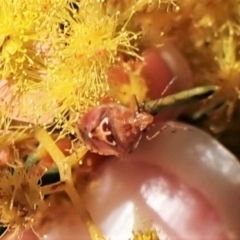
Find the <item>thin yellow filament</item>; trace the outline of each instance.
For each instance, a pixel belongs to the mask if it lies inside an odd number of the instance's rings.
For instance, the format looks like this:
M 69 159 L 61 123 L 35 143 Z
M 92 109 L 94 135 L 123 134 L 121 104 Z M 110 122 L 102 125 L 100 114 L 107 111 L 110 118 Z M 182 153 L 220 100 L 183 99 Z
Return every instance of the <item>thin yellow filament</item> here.
M 90 215 L 86 209 L 85 210 L 84 204 L 80 196 L 77 192 L 74 186 L 72 179 L 72 173 L 71 169 L 73 164 L 74 164 L 85 155 L 86 151 L 85 149 L 80 153 L 84 154 L 81 156 L 78 154 L 73 154 L 69 157 L 66 158 L 59 148 L 57 146 L 54 141 L 45 129 L 41 128 L 37 128 L 34 132 L 35 137 L 42 145 L 48 152 L 57 166 L 58 167 L 61 181 L 63 184 L 60 183 L 60 188 L 55 191 L 62 190 L 66 192 L 71 200 L 74 206 L 77 210 L 82 220 L 86 225 L 92 240 L 105 240 L 101 232 L 98 228 L 94 223 Z M 43 193 L 49 193 L 51 190 L 51 188 L 44 187 Z

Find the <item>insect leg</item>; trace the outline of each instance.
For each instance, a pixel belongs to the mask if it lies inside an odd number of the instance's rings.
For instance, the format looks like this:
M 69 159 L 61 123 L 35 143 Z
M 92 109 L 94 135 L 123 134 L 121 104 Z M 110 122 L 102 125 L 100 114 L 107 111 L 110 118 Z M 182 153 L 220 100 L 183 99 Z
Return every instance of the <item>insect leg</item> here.
M 147 140 L 151 140 L 155 138 L 156 137 L 166 129 L 169 127 L 167 125 L 163 125 L 165 126 L 161 127 L 161 129 L 156 132 L 151 136 L 146 135 L 148 136 L 146 136 Z

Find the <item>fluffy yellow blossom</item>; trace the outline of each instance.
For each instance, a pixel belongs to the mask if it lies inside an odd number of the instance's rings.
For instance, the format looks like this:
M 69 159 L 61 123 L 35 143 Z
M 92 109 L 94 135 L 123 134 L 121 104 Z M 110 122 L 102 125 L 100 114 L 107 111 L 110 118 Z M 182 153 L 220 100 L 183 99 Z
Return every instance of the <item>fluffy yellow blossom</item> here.
M 58 2 L 46 0 L 41 1 L 39 0 L 35 1 L 31 0 L 19 0 L 5 1 L 5 0 L 1 2 L 0 11 L 0 27 L 1 63 L 0 67 L 1 71 L 1 78 L 14 82 L 21 82 L 20 86 L 27 89 L 29 84 L 28 81 L 37 81 L 42 80 L 41 75 L 37 72 L 44 69 L 44 60 L 37 50 L 38 44 L 43 44 L 45 42 L 46 38 L 50 34 L 56 23 L 51 18 L 52 13 L 63 6 L 64 1 L 56 1 Z
M 109 94 L 109 88 L 107 80 L 108 69 L 117 61 L 119 52 L 133 56 L 137 56 L 137 48 L 133 43 L 138 39 L 138 34 L 128 30 L 126 22 L 119 23 L 120 13 L 107 14 L 105 3 L 96 0 L 82 1 L 39 1 L 39 5 L 34 1 L 28 1 L 4 2 L 0 9 L 4 12 L 2 23 L 6 30 L 2 37 L 2 58 L 1 77 L 7 79 L 10 84 L 11 91 L 8 95 L 9 100 L 5 100 L 0 110 L 0 114 L 3 121 L 8 117 L 31 123 L 35 125 L 52 126 L 56 129 L 62 129 L 63 134 L 74 132 L 74 124 L 77 118 L 91 106 L 98 104 L 99 100 Z M 10 19 L 6 12 L 8 8 L 12 8 Z M 26 129 L 32 126 L 25 124 Z
M 24 229 L 32 225 L 33 221 L 33 218 L 38 206 L 44 201 L 40 193 L 39 189 L 38 182 L 41 176 L 34 172 L 27 172 L 25 168 L 21 167 L 16 168 L 12 169 L 1 170 L 0 179 L 0 208 L 1 222 L 2 226 L 6 227 L 13 231 L 15 234 L 19 233 Z
M 238 112 L 239 86 L 239 70 L 240 66 L 239 43 L 239 34 L 240 26 L 239 22 L 240 12 L 240 5 L 237 0 L 223 1 L 218 1 L 204 0 L 200 3 L 194 0 L 182 1 L 178 0 L 176 1 L 159 1 L 159 7 L 155 7 L 148 11 L 142 11 L 134 15 L 131 24 L 139 26 L 142 32 L 142 43 L 146 45 L 160 45 L 166 42 L 172 42 L 186 57 L 193 71 L 194 81 L 196 85 L 200 85 L 208 83 L 220 85 L 222 90 L 212 100 L 211 104 L 211 109 L 215 109 L 215 106 L 222 106 L 208 113 L 212 116 L 207 126 L 217 131 L 222 130 L 226 123 L 229 123 L 233 115 L 234 111 Z M 125 9 L 129 9 L 132 7 L 126 3 Z M 203 105 L 203 110 L 207 107 Z

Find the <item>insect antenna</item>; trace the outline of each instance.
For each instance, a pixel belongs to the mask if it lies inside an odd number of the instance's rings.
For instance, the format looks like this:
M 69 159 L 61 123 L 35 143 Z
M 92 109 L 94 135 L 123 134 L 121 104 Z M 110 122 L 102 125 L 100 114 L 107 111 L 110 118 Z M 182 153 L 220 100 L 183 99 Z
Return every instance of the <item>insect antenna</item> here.
M 166 86 L 162 92 L 160 96 L 159 102 L 160 100 L 161 102 L 161 100 L 164 95 L 175 82 L 178 78 L 177 76 L 176 76 L 171 79 L 171 80 Z
M 165 93 L 166 93 L 175 82 L 178 78 L 177 76 L 176 76 L 172 78 L 170 82 L 166 85 L 161 94 L 159 99 L 155 100 L 155 102 L 152 106 L 152 109 L 148 109 L 148 111 L 147 112 L 153 115 L 155 115 L 158 113 L 156 112 L 155 114 L 154 108 L 155 110 L 156 106 L 161 105 L 161 102 L 164 98 Z M 146 111 L 145 107 L 141 106 L 144 112 L 145 111 Z

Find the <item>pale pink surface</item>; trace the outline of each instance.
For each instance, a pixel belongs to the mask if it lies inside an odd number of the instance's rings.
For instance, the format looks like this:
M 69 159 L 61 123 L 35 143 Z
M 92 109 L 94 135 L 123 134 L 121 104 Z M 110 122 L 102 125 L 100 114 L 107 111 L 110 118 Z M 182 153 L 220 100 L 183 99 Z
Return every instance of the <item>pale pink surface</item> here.
M 236 158 L 210 136 L 197 129 L 185 125 L 170 123 L 169 128 L 150 141 L 143 140 L 136 151 L 132 154 L 124 156 L 121 160 L 114 158 L 110 159 L 102 168 L 90 186 L 85 198 L 86 205 L 97 224 L 101 228 L 107 239 L 116 240 L 126 240 L 131 237 L 133 229 L 144 229 L 144 220 L 148 226 L 152 225 L 159 231 L 160 239 L 178 240 L 213 240 L 240 239 L 239 221 L 240 217 L 240 166 Z M 60 209 L 56 216 L 56 221 L 43 239 L 55 240 L 76 239 L 89 239 L 85 228 L 74 210 L 69 203 L 69 207 Z M 154 133 L 160 126 L 153 129 Z M 34 239 L 30 237 L 25 239 Z
M 6 107 L 7 111 L 3 113 L 7 115 L 6 116 L 15 120 L 32 123 L 36 123 L 36 118 L 37 114 L 39 114 L 39 118 L 37 120 L 38 125 L 43 123 L 47 124 L 52 122 L 54 114 L 53 109 L 57 107 L 57 103 L 49 102 L 45 104 L 44 109 L 41 109 L 41 104 L 40 103 L 45 101 L 46 97 L 48 96 L 47 92 L 32 91 L 20 97 L 15 93 L 16 89 L 16 85 L 9 85 L 7 80 L 0 80 L 0 104 Z
M 150 227 L 153 224 L 160 233 L 160 238 L 166 236 L 170 239 L 226 239 L 219 217 L 211 204 L 197 191 L 190 188 L 172 175 L 165 172 L 156 166 L 142 163 L 130 162 L 127 163 L 111 162 L 102 175 L 101 181 L 97 191 L 91 199 L 89 209 L 91 209 L 96 221 L 99 222 L 103 230 L 110 239 L 126 239 L 130 238 L 132 229 L 143 229 L 145 220 Z M 100 192 L 105 190 L 105 195 Z

